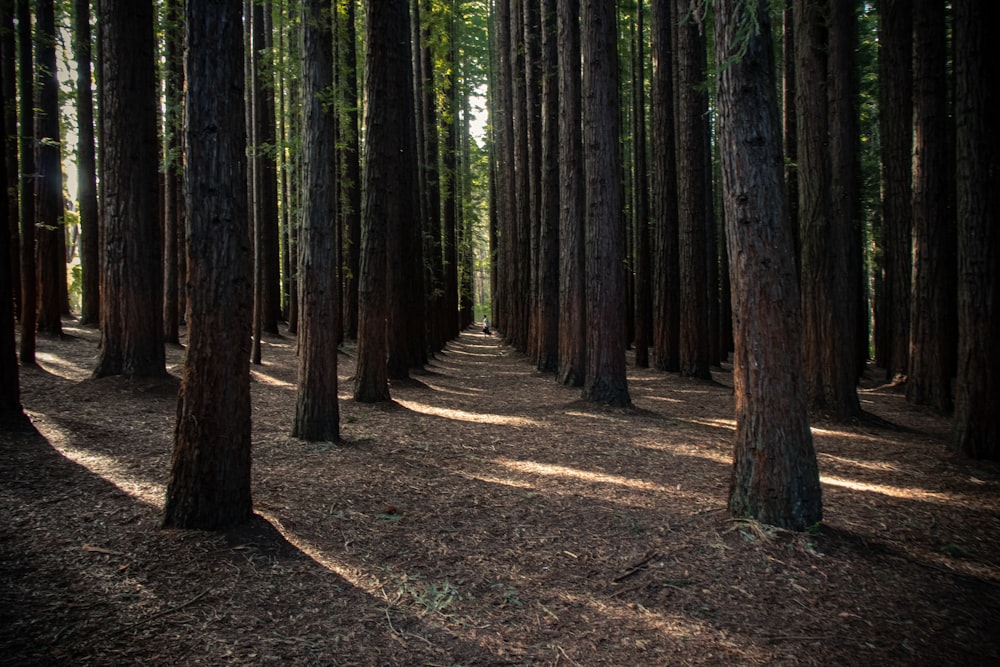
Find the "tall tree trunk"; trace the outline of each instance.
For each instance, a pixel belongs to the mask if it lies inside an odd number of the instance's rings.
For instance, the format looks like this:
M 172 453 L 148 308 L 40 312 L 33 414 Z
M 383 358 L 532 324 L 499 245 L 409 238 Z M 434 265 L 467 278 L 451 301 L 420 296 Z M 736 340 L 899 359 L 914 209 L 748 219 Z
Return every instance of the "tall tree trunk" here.
M 256 50 L 258 84 L 257 89 L 259 113 L 257 118 L 259 147 L 262 151 L 260 183 L 263 221 L 261 232 L 262 287 L 261 324 L 263 331 L 272 334 L 279 334 L 278 324 L 281 318 L 278 201 L 276 151 L 276 126 L 274 92 L 274 71 L 272 11 L 272 0 L 264 0 L 254 4 L 254 42 Z
M 651 4 L 651 38 L 653 69 L 651 96 L 652 124 L 652 207 L 655 247 L 653 253 L 653 364 L 660 371 L 680 371 L 679 264 L 677 194 L 677 164 L 675 147 L 673 54 L 671 34 L 672 15 L 671 2 L 655 0 Z
M 91 74 L 92 44 L 90 21 L 90 0 L 75 0 L 74 29 L 75 38 L 74 49 L 77 67 L 78 179 L 78 193 L 81 233 L 80 242 L 80 259 L 82 278 L 80 323 L 97 325 L 100 320 L 100 226 L 97 197 L 94 112 Z
M 947 155 L 947 98 L 945 18 L 944 0 L 915 0 L 914 5 L 914 84 L 913 207 L 913 270 L 910 327 L 910 365 L 907 384 L 907 401 L 920 405 L 928 405 L 941 412 L 950 412 L 952 405 L 951 384 L 954 339 L 950 334 L 950 323 L 954 321 L 955 285 L 953 257 L 955 241 L 948 208 Z
M 707 184 L 706 143 L 704 117 L 707 111 L 707 96 L 704 92 L 704 79 L 706 48 L 699 17 L 692 17 L 686 4 L 675 0 L 677 28 L 676 60 L 678 69 L 677 92 L 677 153 L 679 166 L 683 155 L 684 169 L 679 169 L 678 192 L 680 293 L 680 368 L 682 375 L 710 380 L 710 318 L 708 276 L 710 264 L 708 255 Z
M 333 55 L 332 22 L 326 10 L 329 4 L 323 0 L 306 0 L 302 12 L 303 152 L 304 179 L 300 263 L 301 294 L 300 299 L 298 391 L 292 435 L 307 441 L 339 441 L 339 411 L 337 387 L 337 324 L 339 317 L 339 289 L 335 265 L 338 243 L 334 172 L 334 111 L 323 98 L 333 86 Z
M 544 0 L 541 5 L 541 73 L 541 135 L 538 260 L 537 359 L 536 367 L 542 372 L 557 372 L 559 365 L 559 285 L 560 255 L 559 220 L 560 213 L 559 88 L 557 10 L 557 0 Z
M 359 124 L 355 8 L 356 0 L 347 0 L 342 3 L 345 7 L 338 51 L 341 60 L 339 69 L 343 74 L 340 86 L 343 110 L 339 126 L 342 134 L 344 168 L 343 177 L 340 182 L 344 222 L 345 274 L 343 278 L 344 296 L 344 329 L 346 338 L 355 339 L 358 334 L 358 311 L 359 305 L 358 286 L 360 267 L 361 228 L 361 203 L 362 199 Z
M 104 198 L 102 277 L 103 301 L 102 306 L 101 353 L 93 376 L 153 377 L 166 374 L 162 324 L 162 284 L 157 166 L 156 99 L 154 66 L 153 9 L 151 0 L 102 0 L 99 19 L 103 26 L 102 51 L 103 104 L 101 110 L 104 133 L 101 170 Z
M 954 444 L 959 451 L 974 458 L 1000 460 L 1000 346 L 1000 223 L 1000 190 L 997 186 L 997 171 L 1000 164 L 1000 131 L 995 120 L 1000 101 L 1000 64 L 993 51 L 993 29 L 1000 21 L 1000 7 L 995 3 L 956 2 L 954 15 L 956 156 L 959 283 L 958 298 L 959 344 L 954 427 Z
M 37 173 L 35 177 L 37 282 L 38 286 L 38 330 L 58 337 L 62 332 L 61 320 L 66 282 L 66 261 L 64 249 L 64 211 L 60 124 L 59 119 L 59 84 L 57 67 L 54 0 L 39 0 L 36 5 L 38 11 L 35 42 L 38 81 L 37 85 L 38 97 L 35 112 L 35 158 Z
M 20 122 L 19 142 L 21 161 L 19 203 L 20 207 L 21 327 L 19 358 L 21 364 L 36 364 L 37 292 L 35 250 L 35 167 L 34 81 L 32 24 L 29 0 L 17 0 L 16 9 L 18 37 L 18 83 L 19 95 L 18 114 Z
M 527 240 L 527 262 L 525 267 L 527 282 L 525 325 L 526 336 L 524 347 L 531 361 L 537 365 L 540 360 L 538 347 L 539 339 L 539 326 L 538 315 L 541 290 L 539 279 L 541 221 L 541 154 L 542 150 L 541 125 L 541 28 L 538 0 L 534 2 L 526 1 L 521 3 L 524 61 L 524 100 L 525 162 L 527 187 L 526 191 L 527 203 L 524 230 Z
M 734 249 L 731 270 L 735 326 L 734 384 L 737 426 L 733 473 L 730 486 L 729 509 L 732 514 L 795 530 L 804 530 L 823 519 L 818 468 L 809 425 L 806 396 L 801 379 L 800 323 L 791 227 L 786 214 L 783 187 L 783 171 L 768 0 L 748 4 L 739 0 L 717 0 L 715 19 L 716 59 L 720 73 L 718 93 L 720 151 L 729 246 Z M 748 25 L 759 25 L 759 33 L 747 35 Z
M 909 347 L 912 261 L 911 217 L 912 104 L 912 0 L 879 0 L 879 92 L 882 186 L 882 201 L 881 214 L 884 294 L 879 311 L 883 316 L 876 320 L 878 348 L 876 358 L 885 369 L 888 380 L 907 375 L 909 368 Z
M 560 238 L 559 367 L 557 378 L 560 383 L 573 386 L 583 386 L 586 375 L 586 340 L 587 322 L 584 278 L 586 274 L 584 224 L 585 213 L 584 166 L 581 117 L 582 113 L 579 20 L 579 0 L 558 0 L 557 12 L 559 81 L 559 113 L 560 211 L 559 234 Z
M 782 14 L 783 20 L 782 56 L 783 72 L 782 82 L 783 86 L 783 134 L 782 139 L 785 164 L 784 174 L 789 221 L 792 229 L 793 247 L 797 277 L 801 272 L 801 258 L 799 232 L 798 199 L 798 135 L 797 131 L 795 43 L 794 14 L 794 0 L 784 0 L 785 4 Z
M 652 280 L 650 239 L 649 202 L 646 161 L 645 68 L 645 42 L 643 17 L 644 13 L 643 2 L 639 0 L 636 10 L 636 29 L 632 78 L 633 172 L 633 217 L 635 257 L 634 273 L 635 277 L 635 362 L 637 367 L 649 368 L 649 348 L 652 331 Z
M 188 246 L 190 258 L 188 280 L 188 345 L 184 363 L 163 524 L 167 528 L 222 530 L 241 523 L 252 517 L 251 474 L 251 415 L 249 357 L 252 298 L 250 240 L 246 198 L 247 166 L 244 112 L 243 40 L 241 0 L 186 0 L 186 70 L 188 98 L 185 128 L 185 192 Z
M 19 208 L 19 172 L 17 116 L 17 82 L 16 73 L 17 53 L 14 20 L 15 7 L 13 0 L 0 0 L 0 78 L 2 78 L 2 93 L 5 101 L 0 113 L 4 114 L 4 123 L 7 131 L 4 135 L 5 184 L 7 193 L 8 236 L 8 251 L 11 289 L 14 296 L 13 303 L 13 312 L 15 320 L 20 317 L 21 299 L 20 235 L 18 230 Z
M 581 16 L 581 51 L 584 64 L 582 88 L 583 134 L 586 187 L 585 250 L 586 262 L 587 362 L 583 394 L 586 399 L 615 406 L 626 406 L 631 404 L 626 377 L 625 350 L 627 343 L 625 333 L 625 277 L 621 259 L 625 256 L 625 237 L 621 209 L 621 190 L 619 182 L 622 167 L 619 130 L 619 100 L 616 11 L 613 0 L 583 0 Z
M 163 135 L 164 145 L 164 197 L 163 270 L 164 282 L 163 315 L 164 340 L 168 343 L 179 344 L 179 326 L 181 318 L 179 307 L 179 295 L 182 279 L 178 270 L 179 256 L 181 247 L 179 230 L 182 219 L 180 211 L 184 206 L 182 187 L 183 78 L 183 8 L 181 0 L 170 0 L 164 5 L 165 64 Z
M 831 154 L 829 149 L 830 118 L 827 94 L 829 41 L 827 27 L 830 14 L 829 0 L 796 0 L 795 11 L 797 112 L 802 260 L 801 271 L 804 359 L 806 387 L 812 409 L 839 419 L 851 419 L 861 415 L 856 389 L 857 370 L 855 361 L 854 328 L 849 324 L 850 303 L 854 296 L 849 286 L 847 258 L 850 228 L 832 215 L 833 203 Z

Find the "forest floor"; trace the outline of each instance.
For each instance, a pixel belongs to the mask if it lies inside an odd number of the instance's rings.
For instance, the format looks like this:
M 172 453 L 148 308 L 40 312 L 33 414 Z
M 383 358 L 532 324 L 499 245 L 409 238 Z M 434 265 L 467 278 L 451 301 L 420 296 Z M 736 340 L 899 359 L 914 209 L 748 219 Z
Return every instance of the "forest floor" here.
M 348 344 L 339 355 L 342 443 L 309 443 L 290 438 L 296 391 L 295 340 L 286 334 L 265 339 L 262 366 L 253 367 L 253 485 L 256 519 L 242 529 L 219 534 L 160 529 L 183 348 L 168 347 L 169 381 L 88 380 L 96 364 L 98 333 L 66 320 L 66 338 L 39 340 L 38 367 L 21 368 L 23 401 L 39 435 L 0 433 L 0 664 L 5 665 L 802 665 L 1000 665 L 1000 466 L 963 459 L 948 449 L 949 421 L 907 405 L 899 388 L 868 381 L 860 394 L 864 409 L 882 420 L 848 425 L 817 421 L 813 429 L 823 484 L 825 517 L 815 531 L 798 534 L 731 518 L 725 509 L 734 432 L 731 368 L 715 368 L 711 383 L 629 366 L 633 410 L 607 409 L 581 400 L 579 389 L 563 387 L 493 337 L 470 328 L 410 380 L 392 386 L 393 403 L 372 406 L 351 401 L 354 348 Z

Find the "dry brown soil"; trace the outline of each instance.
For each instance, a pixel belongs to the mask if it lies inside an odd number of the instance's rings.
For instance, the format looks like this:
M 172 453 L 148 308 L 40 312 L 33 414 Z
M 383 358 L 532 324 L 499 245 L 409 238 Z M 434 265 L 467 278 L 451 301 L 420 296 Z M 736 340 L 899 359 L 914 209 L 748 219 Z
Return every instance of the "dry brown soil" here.
M 253 368 L 255 521 L 225 535 L 159 529 L 183 348 L 169 348 L 170 381 L 88 380 L 97 352 L 98 333 L 67 320 L 64 340 L 39 340 L 38 367 L 22 368 L 23 402 L 40 435 L 0 434 L 0 665 L 1000 665 L 1000 468 L 958 457 L 947 448 L 948 421 L 907 405 L 899 388 L 869 381 L 860 394 L 865 410 L 883 420 L 847 425 L 818 421 L 813 427 L 823 482 L 825 520 L 810 533 L 796 534 L 729 517 L 725 509 L 734 425 L 730 368 L 715 369 L 712 384 L 630 366 L 631 410 L 607 409 L 580 400 L 580 390 L 561 386 L 493 337 L 469 329 L 410 380 L 392 387 L 393 403 L 372 406 L 351 401 L 352 346 L 339 354 L 342 443 L 308 443 L 289 437 L 296 390 L 294 339 L 286 334 L 265 339 L 263 366 Z

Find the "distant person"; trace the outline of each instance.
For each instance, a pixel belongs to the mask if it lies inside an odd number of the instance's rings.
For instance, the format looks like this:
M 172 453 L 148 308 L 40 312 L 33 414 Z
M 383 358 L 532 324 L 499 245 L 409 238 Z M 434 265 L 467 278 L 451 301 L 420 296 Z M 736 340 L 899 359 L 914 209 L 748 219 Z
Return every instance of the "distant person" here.
M 482 330 L 484 334 L 489 335 L 491 334 L 490 326 L 490 322 L 488 316 L 484 316 L 483 323 L 483 328 Z

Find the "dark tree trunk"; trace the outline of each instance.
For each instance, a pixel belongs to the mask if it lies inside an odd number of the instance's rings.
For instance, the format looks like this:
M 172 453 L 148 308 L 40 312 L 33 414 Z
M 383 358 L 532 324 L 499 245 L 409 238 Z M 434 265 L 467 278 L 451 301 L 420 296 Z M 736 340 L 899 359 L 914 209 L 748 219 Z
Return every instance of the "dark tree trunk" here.
M 653 364 L 660 371 L 680 371 L 679 264 L 677 197 L 677 165 L 675 148 L 673 55 L 671 35 L 671 3 L 656 0 L 651 3 L 651 37 L 653 68 L 651 96 L 652 126 L 652 207 L 654 233 L 653 268 Z
M 954 444 L 959 451 L 973 458 L 1000 460 L 1000 357 L 1000 228 L 1000 190 L 997 186 L 997 172 L 1000 165 L 1000 129 L 995 121 L 1000 102 L 1000 63 L 993 52 L 994 27 L 1000 23 L 1000 4 L 961 2 L 955 5 L 954 28 L 956 90 L 955 105 L 957 156 L 956 162 L 959 282 L 958 301 L 959 344 L 954 427 Z
M 37 86 L 38 97 L 35 112 L 35 159 L 37 171 L 35 178 L 36 227 L 36 261 L 38 292 L 38 330 L 57 337 L 62 333 L 61 319 L 66 287 L 66 261 L 64 247 L 63 187 L 59 113 L 59 86 L 56 54 L 54 0 L 39 0 L 37 4 L 36 47 L 36 73 L 39 79 Z M 155 175 L 155 157 L 153 165 Z
M 626 406 L 631 404 L 626 377 L 625 349 L 627 344 L 625 328 L 626 288 L 622 259 L 625 255 L 625 232 L 621 212 L 621 157 L 619 129 L 619 101 L 616 12 L 613 0 L 583 0 L 581 16 L 581 52 L 585 63 L 582 86 L 583 136 L 586 183 L 585 251 L 586 261 L 587 362 L 583 394 L 586 399 L 615 406 Z
M 346 0 L 343 24 L 339 37 L 341 41 L 337 50 L 341 60 L 340 69 L 343 75 L 340 83 L 343 111 L 339 126 L 342 138 L 344 167 L 343 177 L 340 182 L 344 234 L 345 264 L 346 273 L 343 277 L 344 297 L 343 325 L 345 336 L 351 340 L 358 336 L 359 308 L 358 290 L 360 271 L 361 228 L 361 215 L 362 199 L 359 126 L 355 7 L 355 0 Z
M 541 137 L 540 194 L 539 201 L 540 211 L 538 249 L 537 369 L 544 372 L 556 372 L 559 367 L 559 325 L 560 219 L 560 157 L 558 37 L 556 0 L 543 0 L 541 7 Z
M 262 278 L 261 327 L 265 333 L 279 334 L 278 324 L 281 318 L 279 240 L 276 146 L 276 125 L 274 95 L 274 69 L 273 58 L 270 54 L 273 47 L 272 0 L 254 3 L 254 41 L 258 80 L 256 89 L 258 113 L 257 118 L 259 147 L 262 151 L 260 182 L 261 210 L 262 214 L 261 243 Z
M 513 50 L 510 22 L 511 0 L 497 0 L 493 17 L 495 29 L 494 47 L 495 61 L 495 90 L 493 94 L 495 162 L 493 183 L 495 189 L 493 200 L 495 204 L 492 210 L 493 230 L 491 241 L 496 269 L 490 291 L 493 296 L 494 326 L 508 337 L 513 330 L 514 309 L 515 243 L 516 228 L 514 224 L 515 209 L 513 99 L 512 64 Z
M 442 112 L 442 129 L 444 133 L 442 155 L 442 213 L 443 288 L 442 309 L 440 317 L 442 338 L 445 342 L 455 337 L 459 331 L 458 292 L 458 269 L 457 236 L 459 192 L 458 187 L 458 164 L 459 130 L 457 97 L 458 81 L 456 74 L 458 51 L 454 29 L 454 18 L 449 18 L 449 51 L 444 69 L 442 86 L 446 95 L 445 107 Z
M 252 300 L 250 242 L 246 195 L 247 169 L 244 99 L 242 6 L 240 0 L 186 0 L 186 66 L 188 101 L 185 128 L 185 196 L 189 255 L 188 292 L 188 346 L 185 358 L 163 524 L 168 528 L 222 530 L 248 520 L 252 514 L 251 481 L 251 417 L 249 355 Z
M 797 117 L 798 137 L 801 241 L 802 247 L 801 276 L 805 381 L 811 407 L 838 419 L 851 419 L 861 415 L 856 388 L 857 369 L 855 361 L 854 328 L 850 323 L 850 305 L 854 297 L 848 278 L 849 227 L 833 215 L 833 179 L 830 146 L 830 113 L 828 101 L 828 65 L 829 43 L 827 26 L 830 13 L 829 0 L 796 0 L 795 8 Z
M 184 206 L 182 190 L 183 75 L 183 9 L 182 0 L 170 0 L 164 5 L 165 19 L 165 90 L 163 135 L 164 145 L 164 197 L 163 270 L 164 282 L 163 315 L 164 339 L 166 343 L 179 344 L 179 326 L 180 322 L 179 297 L 182 279 L 179 275 L 179 231 L 182 219 L 180 211 Z
M 635 258 L 634 272 L 635 278 L 635 363 L 637 367 L 649 368 L 649 349 L 652 331 L 652 283 L 649 208 L 646 156 L 645 73 L 645 42 L 643 16 L 643 2 L 639 0 L 636 10 L 636 30 L 633 65 L 632 87 L 633 167 L 634 180 L 633 189 L 633 215 Z
M 101 352 L 93 377 L 120 375 L 130 377 L 151 377 L 166 374 L 162 324 L 162 282 L 157 165 L 156 99 L 153 46 L 153 9 L 151 0 L 102 0 L 99 19 L 103 25 L 102 68 L 104 87 L 102 112 L 104 133 L 101 165 L 104 197 L 102 276 L 103 301 L 102 305 Z
M 783 187 L 783 169 L 768 1 L 749 4 L 739 0 L 717 0 L 715 18 L 716 59 L 720 72 L 718 92 L 720 153 L 729 246 L 734 250 L 731 270 L 735 327 L 734 383 L 737 426 L 733 473 L 730 486 L 729 511 L 736 517 L 747 517 L 792 530 L 804 530 L 822 520 L 822 504 L 818 468 L 809 425 L 806 396 L 801 379 L 800 323 L 791 228 L 786 215 Z M 745 28 L 751 21 L 750 11 L 754 13 L 761 33 L 746 38 Z
M 558 28 L 560 167 L 560 291 L 559 315 L 560 327 L 558 382 L 573 386 L 583 386 L 586 375 L 586 337 L 587 325 L 585 289 L 584 187 L 584 170 L 581 117 L 582 113 L 579 20 L 579 0 L 558 0 Z
M 705 38 L 699 20 L 690 16 L 687 4 L 675 0 L 677 28 L 676 61 L 678 69 L 677 86 L 677 163 L 685 165 L 678 170 L 679 267 L 680 275 L 680 370 L 683 376 L 710 379 L 710 317 L 708 281 L 710 267 L 708 254 L 707 183 L 706 142 L 704 117 L 707 112 L 707 96 L 704 91 L 706 52 Z
M 910 363 L 907 385 L 907 399 L 910 403 L 930 406 L 940 412 L 950 412 L 952 405 L 951 382 L 955 341 L 949 324 L 955 320 L 954 229 L 950 219 L 947 172 L 947 97 L 945 15 L 944 0 L 915 0 L 914 5 L 914 85 L 913 206 L 913 272 L 910 329 Z
M 333 55 L 332 24 L 324 0 L 309 0 L 303 4 L 302 37 L 303 142 L 303 205 L 299 275 L 301 282 L 299 337 L 299 366 L 296 411 L 292 436 L 311 441 L 339 441 L 339 409 L 337 387 L 337 327 L 340 306 L 335 262 L 337 257 L 338 233 L 335 196 L 334 111 L 323 99 L 333 85 Z
M 406 41 L 408 14 L 405 0 L 367 0 L 367 33 L 365 126 L 371 129 L 366 136 L 362 220 L 361 272 L 359 278 L 359 303 L 360 311 L 357 370 L 354 389 L 355 399 L 362 402 L 384 401 L 390 398 L 387 376 L 386 355 L 387 350 L 386 325 L 388 311 L 386 249 L 390 228 L 399 228 L 393 221 L 405 217 L 413 218 L 411 193 L 406 186 L 415 184 L 415 178 L 399 179 L 400 156 L 412 152 L 407 124 L 413 122 L 413 108 L 405 103 L 396 103 L 396 91 L 410 89 L 410 49 L 393 48 L 398 40 Z
M 4 123 L 7 130 L 4 135 L 4 154 L 6 177 L 8 228 L 9 239 L 7 244 L 9 260 L 11 290 L 13 295 L 13 311 L 15 320 L 20 317 L 21 299 L 20 235 L 18 230 L 19 208 L 19 169 L 18 150 L 16 72 L 17 53 L 15 35 L 13 0 L 0 0 L 0 78 L 2 78 L 2 93 L 5 101 L 0 113 L 4 114 Z
M 100 320 L 100 244 L 97 193 L 94 112 L 91 72 L 92 46 L 89 0 L 75 0 L 75 56 L 77 61 L 78 167 L 78 194 L 81 231 L 80 244 L 80 258 L 82 278 L 80 323 L 96 325 Z
M 879 116 L 882 178 L 881 237 L 884 288 L 878 312 L 883 316 L 876 320 L 877 362 L 886 369 L 887 380 L 905 376 L 909 368 L 909 350 L 912 261 L 911 216 L 912 76 L 912 0 L 879 0 Z
M 796 88 L 794 9 L 794 0 L 785 0 L 785 5 L 782 13 L 784 26 L 782 44 L 783 82 L 783 153 L 785 162 L 784 175 L 786 191 L 787 212 L 792 232 L 796 274 L 800 276 L 801 264 L 798 206 L 798 170 Z
M 35 251 L 36 238 L 35 229 L 35 165 L 34 81 L 32 25 L 29 0 L 17 0 L 16 8 L 18 36 L 18 74 L 20 134 L 19 140 L 21 161 L 19 203 L 20 207 L 21 329 L 19 356 L 20 364 L 36 364 L 37 291 Z
M 524 223 L 524 232 L 527 237 L 527 263 L 525 276 L 527 277 L 526 324 L 525 348 L 531 361 L 537 365 L 540 360 L 538 345 L 539 341 L 539 313 L 541 290 L 539 275 L 541 226 L 541 154 L 542 150 L 541 125 L 541 29 L 538 0 L 521 2 L 524 61 L 525 164 L 527 181 L 527 213 Z

